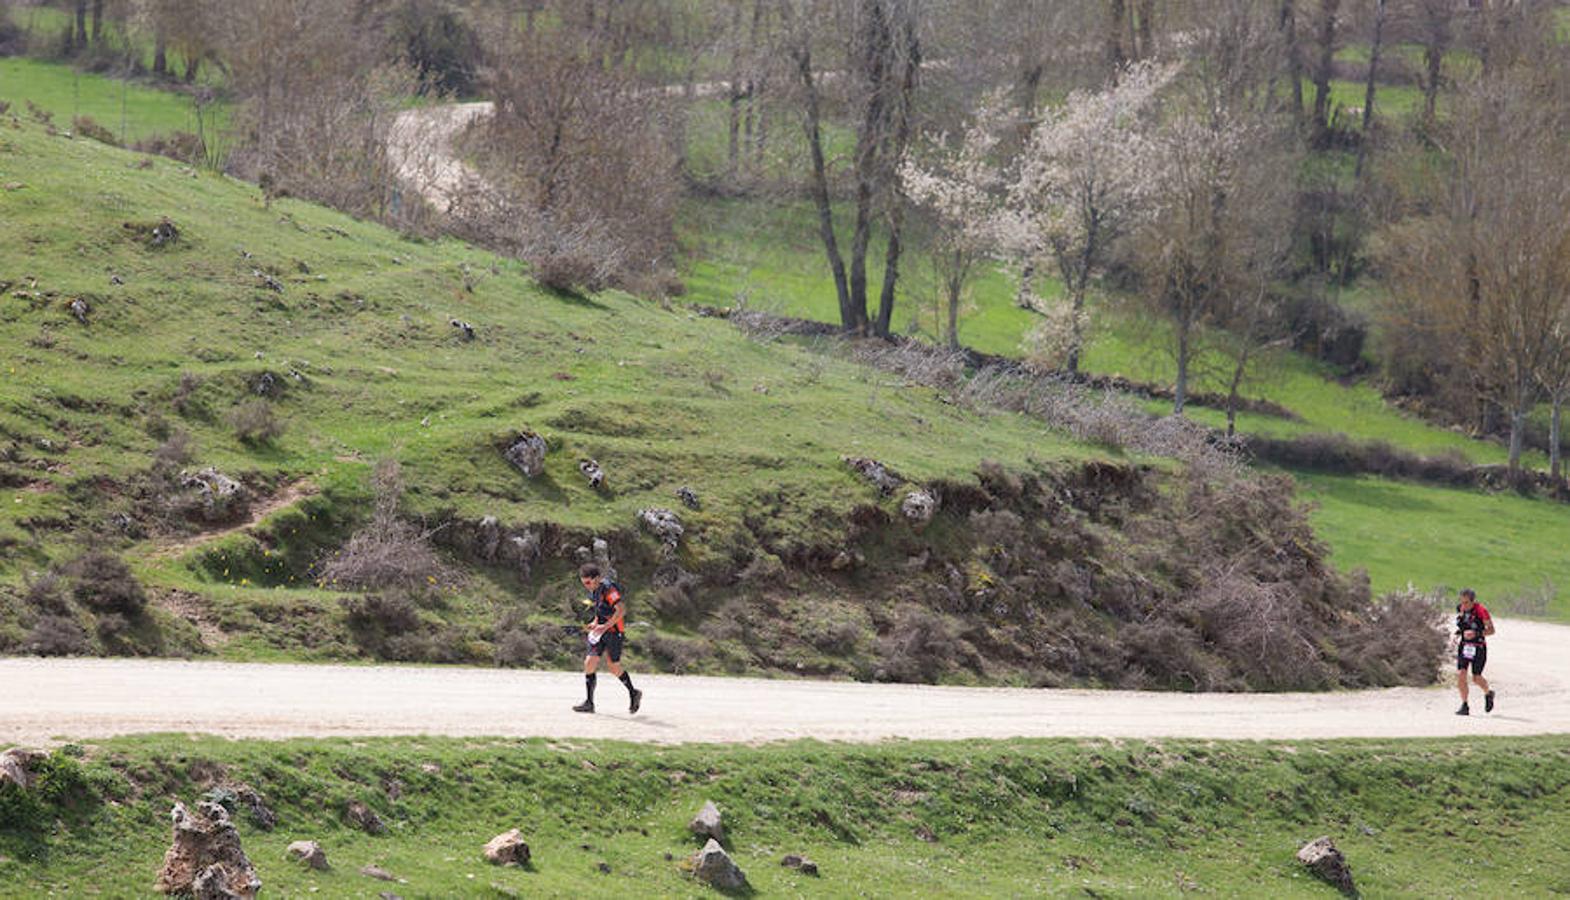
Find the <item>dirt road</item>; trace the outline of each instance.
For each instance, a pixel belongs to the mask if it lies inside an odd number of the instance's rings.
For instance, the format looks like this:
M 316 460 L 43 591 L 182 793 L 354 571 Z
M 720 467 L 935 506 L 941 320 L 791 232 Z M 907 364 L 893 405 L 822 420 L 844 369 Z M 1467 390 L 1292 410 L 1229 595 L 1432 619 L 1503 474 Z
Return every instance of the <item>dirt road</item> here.
M 568 708 L 581 698 L 582 677 L 574 673 L 431 667 L 250 664 L 175 661 L 0 659 L 0 742 L 42 743 L 150 731 L 206 732 L 232 737 L 264 737 L 426 734 L 604 738 L 649 742 L 755 742 L 806 737 L 831 740 L 1003 738 L 1008 736 L 1165 737 L 1260 739 L 1570 733 L 1570 627 L 1505 620 L 1490 645 L 1490 671 L 1501 700 L 1496 714 L 1456 718 L 1453 687 L 1320 694 L 1206 695 L 1075 690 L 992 689 L 647 675 L 636 679 L 647 695 L 640 714 L 627 715 L 624 689 L 610 677 L 601 677 L 599 715 L 581 715 Z

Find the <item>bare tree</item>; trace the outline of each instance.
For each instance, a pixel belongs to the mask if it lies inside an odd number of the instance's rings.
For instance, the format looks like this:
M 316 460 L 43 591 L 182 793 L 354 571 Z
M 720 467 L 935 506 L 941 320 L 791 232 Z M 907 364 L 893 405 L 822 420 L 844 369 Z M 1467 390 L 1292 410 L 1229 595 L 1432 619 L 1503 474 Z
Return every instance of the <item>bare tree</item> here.
M 902 226 L 897 171 L 911 133 L 912 106 L 921 64 L 920 5 L 913 0 L 803 0 L 801 9 L 786 3 L 789 50 L 802 99 L 804 131 L 812 158 L 811 191 L 818 214 L 820 235 L 836 286 L 844 330 L 888 335 L 898 269 Z M 816 69 L 815 46 L 823 39 L 822 24 L 829 23 L 843 48 L 839 56 L 845 67 L 844 83 L 855 136 L 852 158 L 853 230 L 848 254 L 842 254 L 835 234 L 829 177 L 823 145 L 823 77 Z M 868 314 L 867 255 L 880 209 L 885 211 L 890 240 L 877 319 Z
M 1330 92 L 1334 58 L 1338 35 L 1337 29 L 1340 12 L 1340 0 L 1318 0 L 1314 25 L 1316 60 L 1313 72 L 1313 81 L 1315 90 L 1313 116 L 1314 133 L 1318 139 L 1323 140 L 1328 131 L 1330 122 Z
M 471 141 L 487 183 L 463 191 L 463 203 L 454 209 L 467 234 L 532 261 L 538 278 L 553 287 L 596 290 L 612 284 L 627 285 L 665 273 L 673 266 L 674 216 L 679 186 L 667 112 L 671 97 L 640 79 L 625 30 L 633 26 L 589 9 L 571 30 L 492 29 L 504 37 L 491 53 L 495 61 L 488 83 L 496 111 L 475 125 Z
M 1226 323 L 1238 293 L 1256 291 L 1267 267 L 1263 251 L 1275 243 L 1257 239 L 1281 227 L 1282 182 L 1290 182 L 1292 170 L 1280 148 L 1289 140 L 1290 128 L 1268 90 L 1269 76 L 1279 65 L 1279 29 L 1273 15 L 1244 0 L 1216 0 L 1208 6 L 1209 21 L 1191 32 L 1187 61 L 1162 128 L 1156 132 L 1156 164 L 1149 167 L 1154 213 L 1136 234 L 1135 258 L 1148 308 L 1171 326 L 1175 364 L 1174 412 L 1181 414 L 1188 397 L 1192 367 L 1206 330 Z

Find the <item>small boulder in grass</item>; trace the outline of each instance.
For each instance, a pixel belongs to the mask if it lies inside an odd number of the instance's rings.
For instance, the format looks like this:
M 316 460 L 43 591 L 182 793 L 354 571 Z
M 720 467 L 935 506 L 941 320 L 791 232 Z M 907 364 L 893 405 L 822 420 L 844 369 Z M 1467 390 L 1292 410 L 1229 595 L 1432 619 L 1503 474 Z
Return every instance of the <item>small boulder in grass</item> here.
M 373 864 L 369 864 L 361 868 L 360 873 L 363 876 L 382 881 L 390 882 L 397 880 L 393 874 L 382 868 Z
M 700 880 L 722 890 L 742 890 L 749 886 L 745 874 L 715 839 L 710 838 L 693 860 L 694 872 Z
M 1354 884 L 1350 868 L 1344 856 L 1329 836 L 1322 836 L 1305 845 L 1297 852 L 1297 859 L 1317 877 L 1335 887 L 1347 896 L 1357 896 L 1358 892 Z
M 689 830 L 697 836 L 710 838 L 719 841 L 724 841 L 724 832 L 721 813 L 715 804 L 711 801 L 706 801 L 704 805 L 689 823 Z
M 525 866 L 530 862 L 530 850 L 526 842 L 522 839 L 520 830 L 515 828 L 505 833 L 498 835 L 486 844 L 483 851 L 485 859 L 492 864 L 502 866 L 508 865 Z
M 357 800 L 349 802 L 345 810 L 345 818 L 350 825 L 371 835 L 380 835 L 386 832 L 386 826 L 375 812 L 366 804 Z
M 295 841 L 288 845 L 286 853 L 291 860 L 302 864 L 314 870 L 323 871 L 330 869 L 325 852 L 316 841 Z
M 816 877 L 820 874 L 816 863 L 806 857 L 796 854 L 787 854 L 781 861 L 782 866 L 800 871 L 803 875 Z

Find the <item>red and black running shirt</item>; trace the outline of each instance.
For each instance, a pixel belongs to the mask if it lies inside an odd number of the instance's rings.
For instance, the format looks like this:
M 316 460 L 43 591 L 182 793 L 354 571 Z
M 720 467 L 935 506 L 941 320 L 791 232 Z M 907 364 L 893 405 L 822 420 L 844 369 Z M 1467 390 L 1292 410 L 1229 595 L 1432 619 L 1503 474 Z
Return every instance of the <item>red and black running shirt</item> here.
M 590 592 L 590 599 L 592 603 L 596 624 L 604 624 L 611 619 L 622 600 L 622 591 L 619 585 L 609 581 L 602 581 L 599 586 Z M 624 623 L 618 622 L 614 627 L 614 631 L 619 634 L 624 633 Z
M 1457 629 L 1459 634 L 1467 630 L 1473 631 L 1476 636 L 1471 640 L 1463 639 L 1463 643 L 1486 644 L 1485 632 L 1490 621 L 1490 615 L 1483 605 L 1474 601 L 1470 611 L 1462 611 L 1457 606 L 1458 614 L 1456 620 Z

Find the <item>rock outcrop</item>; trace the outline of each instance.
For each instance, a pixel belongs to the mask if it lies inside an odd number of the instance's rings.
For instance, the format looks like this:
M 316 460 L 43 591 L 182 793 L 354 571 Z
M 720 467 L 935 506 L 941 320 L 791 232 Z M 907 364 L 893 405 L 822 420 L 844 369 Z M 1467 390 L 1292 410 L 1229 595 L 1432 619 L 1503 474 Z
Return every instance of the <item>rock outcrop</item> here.
M 513 829 L 495 837 L 485 845 L 483 852 L 485 859 L 494 865 L 510 865 L 525 866 L 530 862 L 530 850 L 528 844 L 523 840 L 519 829 Z
M 1344 856 L 1329 836 L 1321 836 L 1302 847 L 1297 854 L 1297 859 L 1316 876 L 1349 896 L 1357 895 L 1350 868 Z
M 741 890 L 749 886 L 745 874 L 715 839 L 711 838 L 693 859 L 693 870 L 698 879 L 721 890 Z
M 521 433 L 515 441 L 509 445 L 504 454 L 505 459 L 526 476 L 531 479 L 539 475 L 543 470 L 543 466 L 548 447 L 544 439 L 532 431 L 526 431 Z
M 166 853 L 155 887 L 164 894 L 189 894 L 200 900 L 228 899 L 253 900 L 261 886 L 261 881 L 241 846 L 239 836 L 224 806 L 204 800 L 193 814 L 183 803 L 176 803 L 171 812 L 173 827 L 172 845 Z
M 717 806 L 711 801 L 706 801 L 704 805 L 689 823 L 689 830 L 696 835 L 724 842 L 724 832 L 721 813 Z

